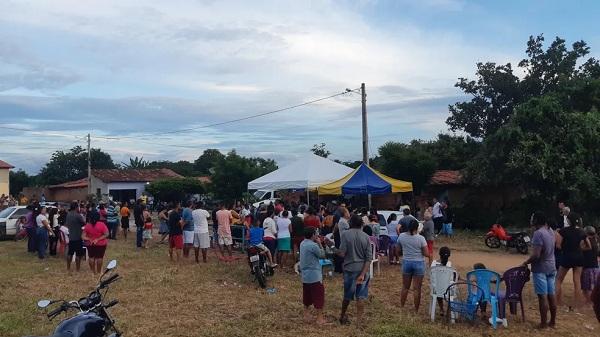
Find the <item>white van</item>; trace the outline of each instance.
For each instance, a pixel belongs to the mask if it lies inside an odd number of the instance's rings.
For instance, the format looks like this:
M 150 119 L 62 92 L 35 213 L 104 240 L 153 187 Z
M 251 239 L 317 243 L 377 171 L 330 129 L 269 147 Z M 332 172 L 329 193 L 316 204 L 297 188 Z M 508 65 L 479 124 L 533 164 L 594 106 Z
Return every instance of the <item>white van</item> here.
M 20 217 L 26 215 L 30 210 L 26 209 L 26 206 L 12 206 L 0 211 L 0 239 L 5 239 L 9 237 L 14 237 L 17 233 L 17 222 Z
M 253 203 L 253 207 L 258 207 L 262 204 L 266 205 L 270 205 L 280 198 L 275 197 L 277 196 L 277 191 L 269 190 L 258 190 L 253 193 L 253 194 L 256 199 L 260 201 Z

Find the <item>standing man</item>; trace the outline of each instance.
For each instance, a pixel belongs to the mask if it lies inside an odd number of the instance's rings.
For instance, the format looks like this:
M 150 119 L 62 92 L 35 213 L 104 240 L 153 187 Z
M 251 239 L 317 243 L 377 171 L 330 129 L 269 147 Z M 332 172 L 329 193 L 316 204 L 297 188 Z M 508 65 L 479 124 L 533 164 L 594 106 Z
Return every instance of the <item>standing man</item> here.
M 115 240 L 118 226 L 118 219 L 116 211 L 114 204 L 114 202 L 110 201 L 109 202 L 107 209 L 107 222 L 109 230 L 109 239 Z
M 143 229 L 144 225 L 143 212 L 144 209 L 142 203 L 142 199 L 138 199 L 134 207 L 134 220 L 136 227 L 136 247 L 138 248 L 142 248 L 143 238 Z
M 434 223 L 435 230 L 436 234 L 440 232 L 444 221 L 444 217 L 441 203 L 436 199 L 438 198 L 434 198 L 433 201 L 434 204 L 432 210 L 432 219 Z
M 129 221 L 130 211 L 128 207 L 128 203 L 124 202 L 122 207 L 120 208 L 121 222 L 121 226 L 123 234 L 125 240 L 127 240 L 127 235 L 129 227 Z
M 327 323 L 323 316 L 323 311 L 325 295 L 325 291 L 322 280 L 322 268 L 319 260 L 325 257 L 325 253 L 321 241 L 314 228 L 308 226 L 304 231 L 304 235 L 305 239 L 300 243 L 300 261 L 299 268 L 303 285 L 304 322 L 311 323 L 313 320 L 310 314 L 310 306 L 313 305 L 317 313 L 317 324 L 321 325 Z
M 181 217 L 181 203 L 177 203 L 173 206 L 173 210 L 169 214 L 168 222 L 169 228 L 169 253 L 170 261 L 174 262 L 173 257 L 173 253 L 175 250 L 176 259 L 176 263 L 179 264 L 181 255 L 181 252 L 183 248 L 183 221 Z
M 210 218 L 210 214 L 207 210 L 203 209 L 203 204 L 200 200 L 195 206 L 192 212 L 193 221 L 194 229 L 194 234 L 193 243 L 195 254 L 195 259 L 196 263 L 199 263 L 199 250 L 202 249 L 202 254 L 203 262 L 206 263 L 207 261 L 207 250 L 210 246 L 210 238 L 208 224 L 208 219 Z
M 84 218 L 80 212 L 80 207 L 77 201 L 70 204 L 69 212 L 67 213 L 65 222 L 69 232 L 69 238 L 67 258 L 67 271 L 71 272 L 71 264 L 73 259 L 73 255 L 76 255 L 75 261 L 76 263 L 76 271 L 79 272 L 82 258 L 86 254 L 83 248 L 82 233 L 82 229 L 85 225 L 85 221 Z
M 521 265 L 526 266 L 531 264 L 531 269 L 534 288 L 538 298 L 541 323 L 538 328 L 554 327 L 556 323 L 557 302 L 555 292 L 555 288 L 556 270 L 554 253 L 555 243 L 555 235 L 552 229 L 547 225 L 547 221 L 545 215 L 540 212 L 535 212 L 531 218 L 531 225 L 535 227 L 535 231 L 532 238 L 533 251 L 531 256 Z M 547 321 L 547 314 L 550 310 L 550 322 Z
M 26 221 L 25 228 L 27 232 L 28 238 L 28 252 L 33 253 L 37 252 L 36 233 L 37 229 L 36 228 L 34 213 L 34 206 L 30 204 L 25 208 L 29 211 L 26 215 Z
M 189 256 L 189 252 L 193 245 L 194 241 L 194 221 L 192 213 L 193 202 L 191 200 L 186 203 L 185 207 L 182 212 L 182 219 L 184 223 L 183 232 L 183 238 L 184 242 L 183 255 L 186 260 Z
M 224 257 L 223 247 L 227 251 L 230 258 L 232 257 L 232 248 L 231 246 L 233 242 L 231 232 L 231 217 L 232 219 L 231 211 L 227 210 L 225 204 L 221 204 L 220 210 L 216 212 L 216 216 L 218 223 L 218 238 L 219 250 Z
M 344 258 L 343 265 L 344 295 L 341 312 L 339 320 L 342 325 L 350 324 L 346 313 L 351 300 L 356 300 L 357 321 L 358 325 L 362 323 L 364 308 L 364 302 L 368 297 L 369 274 L 368 273 L 372 257 L 373 259 L 371 246 L 368 235 L 362 231 L 363 222 L 360 216 L 354 214 L 350 219 L 350 228 L 341 234 L 341 243 L 337 254 Z

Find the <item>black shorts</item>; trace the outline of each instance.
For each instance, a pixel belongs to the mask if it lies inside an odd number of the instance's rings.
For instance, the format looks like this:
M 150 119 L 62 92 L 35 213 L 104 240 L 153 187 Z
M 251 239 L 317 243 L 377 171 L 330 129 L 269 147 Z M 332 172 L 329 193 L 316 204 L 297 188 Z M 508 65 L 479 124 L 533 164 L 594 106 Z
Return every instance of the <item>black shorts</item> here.
M 129 217 L 122 217 L 121 222 L 121 227 L 124 229 L 128 229 L 129 227 Z
M 72 256 L 75 255 L 79 257 L 83 257 L 85 254 L 85 252 L 83 248 L 83 241 L 81 240 L 70 240 L 68 246 L 68 256 Z

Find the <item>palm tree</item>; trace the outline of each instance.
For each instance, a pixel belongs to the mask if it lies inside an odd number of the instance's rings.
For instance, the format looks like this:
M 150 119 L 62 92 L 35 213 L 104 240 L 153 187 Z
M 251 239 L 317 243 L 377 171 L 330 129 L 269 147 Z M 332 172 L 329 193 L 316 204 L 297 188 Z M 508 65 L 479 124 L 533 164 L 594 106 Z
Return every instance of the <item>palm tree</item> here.
M 129 164 L 123 163 L 122 164 L 125 169 L 141 169 L 146 168 L 151 164 L 147 161 L 143 160 L 143 157 L 138 158 L 137 156 L 134 158 L 130 158 L 129 160 Z

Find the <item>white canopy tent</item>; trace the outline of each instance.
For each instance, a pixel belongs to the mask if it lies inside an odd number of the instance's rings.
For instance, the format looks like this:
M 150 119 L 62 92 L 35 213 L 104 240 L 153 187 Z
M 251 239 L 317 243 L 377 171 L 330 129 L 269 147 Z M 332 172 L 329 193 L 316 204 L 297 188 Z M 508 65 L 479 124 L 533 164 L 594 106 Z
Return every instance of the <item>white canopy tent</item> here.
M 325 158 L 324 158 L 311 153 L 302 157 L 290 164 L 267 174 L 248 183 L 248 190 L 275 190 L 298 189 L 305 189 L 310 190 L 315 189 L 319 186 L 339 179 L 353 171 L 353 169 Z

